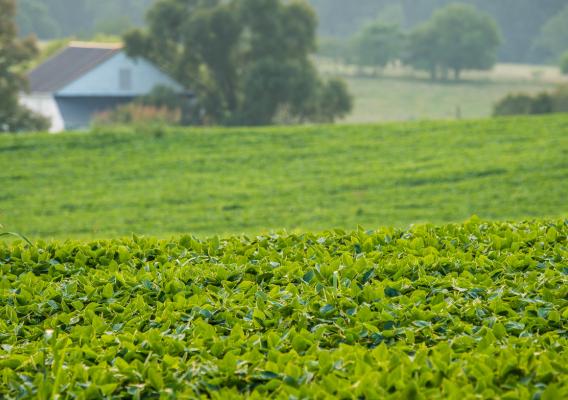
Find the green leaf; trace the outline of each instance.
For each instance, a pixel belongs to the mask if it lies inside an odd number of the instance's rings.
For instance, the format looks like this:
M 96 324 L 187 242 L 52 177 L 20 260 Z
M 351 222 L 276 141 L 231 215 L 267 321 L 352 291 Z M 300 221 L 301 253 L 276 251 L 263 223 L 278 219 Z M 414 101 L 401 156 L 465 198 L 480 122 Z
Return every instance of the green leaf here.
M 103 297 L 104 297 L 108 299 L 113 297 L 114 293 L 113 285 L 110 283 L 108 283 L 108 284 L 104 286 L 102 293 Z
M 154 388 L 158 390 L 162 390 L 164 386 L 164 383 L 161 372 L 160 372 L 156 364 L 154 364 L 148 368 L 147 375 L 150 383 Z

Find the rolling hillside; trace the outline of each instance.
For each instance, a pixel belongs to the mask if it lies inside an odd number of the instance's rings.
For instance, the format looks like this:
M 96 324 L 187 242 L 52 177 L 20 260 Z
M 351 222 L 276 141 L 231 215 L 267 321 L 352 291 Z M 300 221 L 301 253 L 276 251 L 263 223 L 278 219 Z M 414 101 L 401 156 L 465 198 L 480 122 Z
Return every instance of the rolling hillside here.
M 565 217 L 568 213 L 568 115 L 533 118 L 499 119 L 456 122 L 405 123 L 367 126 L 289 127 L 250 129 L 173 129 L 154 133 L 150 128 L 136 133 L 134 128 L 109 133 L 48 135 L 0 136 L 0 221 L 7 229 L 21 232 L 35 238 L 89 238 L 112 237 L 134 233 L 163 237 L 179 233 L 191 233 L 201 236 L 229 233 L 259 233 L 274 229 L 303 230 L 407 225 L 422 222 L 444 223 L 464 220 L 474 214 L 486 219 L 518 219 L 538 217 Z

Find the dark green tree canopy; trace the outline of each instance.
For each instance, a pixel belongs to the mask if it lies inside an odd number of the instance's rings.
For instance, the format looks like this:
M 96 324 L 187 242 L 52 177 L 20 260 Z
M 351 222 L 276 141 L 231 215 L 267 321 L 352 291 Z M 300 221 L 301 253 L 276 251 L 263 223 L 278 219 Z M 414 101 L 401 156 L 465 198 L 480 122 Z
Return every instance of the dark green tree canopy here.
M 203 123 L 260 125 L 275 123 L 279 114 L 286 113 L 288 121 L 304 122 L 331 118 L 328 112 L 324 119 L 322 111 L 326 85 L 319 77 L 310 59 L 311 52 L 315 51 L 317 21 L 314 12 L 304 1 L 285 2 L 278 0 L 234 0 L 230 1 L 204 0 L 160 0 L 150 10 L 147 16 L 148 28 L 131 31 L 125 36 L 126 50 L 133 57 L 143 56 L 152 60 L 197 94 L 203 113 Z M 346 91 L 335 90 L 332 95 L 345 97 L 343 101 L 336 99 L 336 103 L 348 107 L 337 112 L 332 116 L 341 116 L 350 110 L 350 99 Z

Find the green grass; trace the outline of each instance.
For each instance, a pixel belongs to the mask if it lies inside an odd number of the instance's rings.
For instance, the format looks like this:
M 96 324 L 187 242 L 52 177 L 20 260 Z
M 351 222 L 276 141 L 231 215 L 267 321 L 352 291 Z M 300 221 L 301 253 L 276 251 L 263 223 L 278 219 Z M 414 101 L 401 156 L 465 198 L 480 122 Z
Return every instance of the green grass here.
M 568 84 L 568 78 L 562 75 L 557 67 L 516 64 L 498 64 L 490 71 L 465 71 L 461 81 L 431 81 L 427 73 L 399 66 L 389 66 L 378 76 L 372 76 L 370 70 L 362 71 L 352 65 L 338 64 L 320 57 L 316 59 L 316 64 L 323 75 L 339 76 L 346 80 L 354 99 L 354 110 L 342 123 L 373 123 L 393 121 L 466 119 L 491 117 L 494 104 L 511 93 L 526 93 L 531 94 L 554 90 L 559 85 Z
M 414 79 L 406 77 L 366 78 L 346 77 L 346 81 L 355 100 L 353 113 L 346 118 L 344 122 L 351 123 L 368 123 L 372 122 L 443 119 L 470 118 L 482 118 L 491 116 L 494 104 L 510 93 L 527 93 L 531 94 L 551 90 L 556 86 L 552 83 L 524 81 L 508 81 L 504 80 L 488 81 L 478 80 L 457 82 L 432 82 L 426 79 Z
M 407 230 L 385 229 L 242 237 L 213 238 L 203 241 L 188 235 L 169 240 L 135 237 L 123 240 L 79 242 L 0 243 L 0 398 L 7 399 L 287 399 L 486 399 L 555 400 L 568 398 L 568 221 L 549 220 L 526 223 L 493 223 L 472 219 L 463 224 L 443 226 L 416 226 Z
M 444 223 L 464 220 L 474 214 L 486 219 L 517 219 L 539 217 L 565 217 L 568 213 L 568 115 L 544 117 L 447 122 L 407 123 L 361 126 L 328 126 L 243 129 L 171 129 L 162 136 L 144 133 L 5 135 L 0 136 L 0 221 L 6 230 L 19 232 L 31 238 L 104 238 L 137 233 L 164 236 L 189 232 L 202 236 L 229 233 L 258 233 L 274 229 L 310 231 L 333 228 L 400 226 L 422 222 Z

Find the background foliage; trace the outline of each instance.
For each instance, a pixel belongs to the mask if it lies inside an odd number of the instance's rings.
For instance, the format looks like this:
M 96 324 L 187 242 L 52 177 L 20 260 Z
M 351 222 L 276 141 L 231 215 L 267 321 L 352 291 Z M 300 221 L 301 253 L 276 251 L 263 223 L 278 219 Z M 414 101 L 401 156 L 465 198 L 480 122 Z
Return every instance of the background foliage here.
M 14 20 L 15 12 L 15 0 L 0 0 L 0 36 L 0 133 L 5 132 L 44 130 L 48 128 L 48 124 L 45 119 L 20 106 L 18 100 L 19 92 L 25 90 L 27 86 L 24 74 L 23 65 L 34 57 L 37 51 L 34 38 L 18 39 L 17 30 Z
M 22 35 L 33 33 L 42 39 L 50 39 L 66 37 L 76 37 L 87 39 L 99 33 L 108 34 L 121 34 L 134 26 L 139 25 L 143 22 L 143 16 L 153 0 L 18 0 L 18 10 L 17 21 Z
M 143 56 L 153 61 L 196 93 L 203 123 L 231 125 L 266 125 L 277 122 L 278 115 L 285 113 L 287 119 L 298 122 L 329 122 L 348 113 L 351 109 L 350 97 L 345 85 L 322 81 L 309 57 L 315 50 L 316 18 L 311 8 L 301 2 L 284 3 L 278 0 L 249 0 L 205 3 L 185 0 L 159 0 L 148 12 L 148 29 L 132 31 L 125 36 L 126 51 L 133 57 Z
M 562 52 L 568 50 L 562 35 L 564 27 L 568 25 L 566 10 L 568 6 L 564 0 L 503 0 L 496 1 L 477 0 L 464 0 L 460 2 L 469 4 L 490 14 L 497 22 L 504 39 L 499 49 L 498 60 L 505 62 L 554 62 Z M 33 32 L 43 39 L 67 36 L 89 37 L 97 33 L 121 34 L 133 26 L 142 25 L 144 14 L 151 4 L 150 0 L 19 0 L 18 23 L 24 35 Z M 321 36 L 346 38 L 356 33 L 362 25 L 378 19 L 382 22 L 398 23 L 407 31 L 429 19 L 436 10 L 448 4 L 457 2 L 453 0 L 358 0 L 354 2 L 347 2 L 343 0 L 308 0 L 317 12 L 320 22 L 318 31 Z
M 456 3 L 467 4 L 487 13 L 495 20 L 504 38 L 498 52 L 498 60 L 502 62 L 530 63 L 555 62 L 561 52 L 568 50 L 567 40 L 562 41 L 562 32 L 568 24 L 566 11 L 561 11 L 567 7 L 565 0 L 544 0 L 536 2 L 532 0 L 501 0 L 497 1 L 477 0 L 361 0 L 354 2 L 346 2 L 342 0 L 310 0 L 320 18 L 320 35 L 344 38 L 352 36 L 366 23 L 379 19 L 384 21 L 400 23 L 404 30 L 409 31 L 431 18 L 435 11 L 447 5 Z
M 563 86 L 551 92 L 544 92 L 533 95 L 523 94 L 512 94 L 507 96 L 498 102 L 494 108 L 494 115 L 512 115 L 535 114 L 568 113 L 568 86 Z

